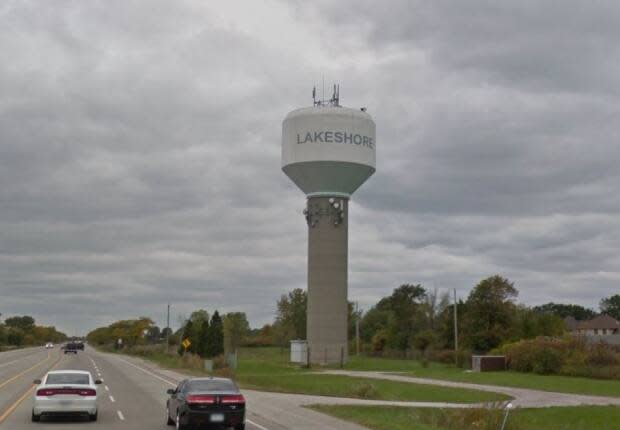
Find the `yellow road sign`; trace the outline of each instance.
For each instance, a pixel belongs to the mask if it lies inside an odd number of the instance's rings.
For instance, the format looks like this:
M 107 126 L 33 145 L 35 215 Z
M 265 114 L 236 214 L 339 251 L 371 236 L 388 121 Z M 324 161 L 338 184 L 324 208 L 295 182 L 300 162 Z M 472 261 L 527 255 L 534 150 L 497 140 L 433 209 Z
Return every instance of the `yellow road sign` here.
M 187 338 L 183 340 L 181 344 L 185 349 L 189 348 L 191 345 L 191 341 Z

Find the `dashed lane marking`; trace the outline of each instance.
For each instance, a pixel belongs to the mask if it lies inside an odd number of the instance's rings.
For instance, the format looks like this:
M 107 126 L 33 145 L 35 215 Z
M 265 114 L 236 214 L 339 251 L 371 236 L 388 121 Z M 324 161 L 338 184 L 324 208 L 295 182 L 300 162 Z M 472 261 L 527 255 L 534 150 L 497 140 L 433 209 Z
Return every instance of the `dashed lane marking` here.
M 52 354 L 48 353 L 47 357 L 33 366 L 21 372 L 9 379 L 0 384 L 0 389 L 17 379 L 23 376 L 32 370 L 33 370 L 49 360 Z
M 175 386 L 178 384 L 173 382 L 172 382 L 149 371 L 128 361 L 118 357 L 115 357 L 119 360 L 145 373 L 170 385 Z M 257 423 L 246 418 L 246 422 L 247 422 L 260 429 L 261 430 L 269 430 L 269 429 Z
M 0 364 L 0 367 L 4 367 L 12 364 L 15 363 L 22 361 L 21 359 L 16 359 L 18 360 L 14 360 L 6 363 Z
M 35 388 L 35 386 L 31 386 L 6 410 L 0 415 L 0 424 L 2 424 L 8 417 L 32 392 Z M 50 370 L 57 366 L 63 356 L 59 355 L 56 361 L 50 366 L 49 370 Z M 22 373 L 23 374 L 43 363 L 48 360 L 52 356 L 48 351 L 48 357 L 43 361 L 38 364 L 32 368 Z M 9 380 L 2 385 L 5 385 L 11 380 Z
M 115 400 L 113 396 L 109 396 L 109 398 L 111 402 L 115 402 Z
M 109 392 L 109 388 L 106 384 L 106 386 L 104 386 L 105 390 Z
M 120 420 L 123 421 L 125 420 L 125 418 L 123 414 L 120 410 L 117 410 L 117 414 Z

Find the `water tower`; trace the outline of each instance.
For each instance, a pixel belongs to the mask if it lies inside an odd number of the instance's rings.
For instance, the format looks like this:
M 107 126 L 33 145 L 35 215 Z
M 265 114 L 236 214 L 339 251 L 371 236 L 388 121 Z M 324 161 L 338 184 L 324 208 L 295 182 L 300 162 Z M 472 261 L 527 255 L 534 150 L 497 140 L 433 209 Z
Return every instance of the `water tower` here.
M 282 171 L 307 195 L 307 206 L 304 212 L 308 227 L 308 289 L 307 334 L 311 363 L 330 364 L 346 361 L 348 356 L 348 302 L 347 298 L 348 280 L 348 202 L 350 197 L 375 171 L 375 123 L 365 109 L 353 109 L 339 106 L 339 88 L 335 86 L 331 100 L 317 100 L 313 90 L 314 106 L 297 109 L 289 113 L 283 122 L 282 137 Z

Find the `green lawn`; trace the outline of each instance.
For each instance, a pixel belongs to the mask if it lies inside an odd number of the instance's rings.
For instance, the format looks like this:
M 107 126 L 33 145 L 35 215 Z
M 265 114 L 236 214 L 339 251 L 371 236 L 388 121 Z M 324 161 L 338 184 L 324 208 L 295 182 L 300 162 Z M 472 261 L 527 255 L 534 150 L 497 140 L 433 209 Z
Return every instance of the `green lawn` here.
M 298 365 L 290 365 L 288 351 L 284 353 L 277 348 L 243 348 L 239 354 L 239 366 L 235 375 L 238 382 L 242 387 L 270 391 L 344 397 L 367 398 L 386 400 L 420 401 L 466 403 L 490 402 L 510 399 L 504 395 L 473 390 L 456 389 L 426 385 L 333 375 L 318 375 L 311 369 L 300 369 Z
M 502 412 L 496 410 L 491 412 L 476 410 L 469 411 L 459 410 L 424 409 L 390 407 L 360 406 L 337 406 L 317 405 L 310 408 L 345 420 L 355 422 L 375 430 L 451 430 L 455 428 L 469 429 L 474 428 L 482 430 L 498 429 L 502 418 Z M 511 412 L 506 430 L 592 430 L 596 429 L 607 430 L 620 430 L 620 407 L 585 407 L 576 407 L 533 409 L 519 409 Z
M 526 388 L 548 391 L 616 397 L 620 397 L 620 380 L 605 380 L 576 377 L 549 375 L 541 375 L 508 371 L 500 372 L 469 373 L 452 366 L 435 363 L 430 363 L 428 367 L 424 367 L 417 361 L 352 356 L 346 366 L 347 370 L 371 370 L 393 372 L 404 372 L 412 376 L 463 382 Z
M 233 376 L 241 387 L 256 390 L 329 396 L 387 400 L 468 403 L 491 402 L 511 399 L 501 394 L 491 393 L 474 390 L 456 389 L 427 385 L 334 375 L 321 375 L 314 373 L 315 369 L 304 369 L 289 363 L 289 353 L 278 348 L 244 348 L 239 351 L 238 360 L 239 365 L 234 375 L 226 373 L 225 376 Z M 200 368 L 203 360 L 194 360 L 185 363 L 177 356 L 154 351 L 141 356 L 165 367 L 179 369 L 196 375 L 205 374 Z

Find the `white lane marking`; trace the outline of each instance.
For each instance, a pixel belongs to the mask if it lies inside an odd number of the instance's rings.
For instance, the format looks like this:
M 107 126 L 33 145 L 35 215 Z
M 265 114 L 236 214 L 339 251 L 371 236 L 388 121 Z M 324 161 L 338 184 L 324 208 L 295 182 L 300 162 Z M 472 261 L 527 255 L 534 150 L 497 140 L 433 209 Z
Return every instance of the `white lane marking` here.
M 145 373 L 170 385 L 174 386 L 178 385 L 147 370 L 128 361 L 118 357 L 115 357 L 119 360 L 122 361 L 131 366 Z M 261 430 L 269 430 L 269 429 L 261 425 L 257 424 L 257 423 L 246 418 L 246 422 L 247 422 L 257 427 Z
M 247 422 L 260 429 L 261 430 L 269 430 L 269 429 L 254 422 L 246 418 L 246 422 Z
M 18 360 L 14 360 L 6 363 L 0 364 L 0 367 L 8 366 L 8 365 L 19 362 L 19 361 L 23 361 L 20 359 L 16 359 Z
M 104 386 L 105 390 L 109 392 L 109 388 L 106 384 L 106 386 Z
M 111 402 L 115 402 L 115 401 L 114 397 L 110 395 L 109 398 Z
M 117 410 L 117 414 L 120 420 L 123 421 L 125 420 L 125 418 L 123 414 L 120 410 Z
M 118 360 L 122 361 L 131 366 L 145 373 L 170 385 L 175 386 L 178 384 L 173 382 L 172 382 L 155 374 L 128 361 L 117 357 Z

